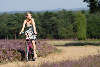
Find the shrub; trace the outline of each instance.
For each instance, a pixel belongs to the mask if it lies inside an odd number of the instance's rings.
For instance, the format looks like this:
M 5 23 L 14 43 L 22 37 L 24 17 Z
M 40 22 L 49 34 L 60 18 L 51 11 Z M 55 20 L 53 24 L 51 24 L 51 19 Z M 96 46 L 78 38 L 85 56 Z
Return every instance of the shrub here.
M 4 41 L 6 40 L 0 40 L 0 63 L 4 62 L 13 61 L 20 61 L 25 59 L 25 40 L 10 40 Z M 55 47 L 43 41 L 36 41 L 37 51 L 38 57 L 44 57 L 58 49 L 55 48 Z

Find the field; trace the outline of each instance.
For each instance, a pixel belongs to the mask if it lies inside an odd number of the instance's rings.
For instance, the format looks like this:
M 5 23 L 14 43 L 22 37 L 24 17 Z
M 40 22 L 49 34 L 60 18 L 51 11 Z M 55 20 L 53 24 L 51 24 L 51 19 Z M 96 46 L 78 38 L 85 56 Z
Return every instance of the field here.
M 53 45 L 54 46 L 60 50 L 56 52 L 50 54 L 45 57 L 37 57 L 39 58 L 35 61 L 24 62 L 23 60 L 23 62 L 19 61 L 14 62 L 5 64 L 1 64 L 0 67 L 8 67 L 6 66 L 13 67 L 47 67 L 45 66 L 52 67 L 64 67 L 63 65 L 65 64 L 70 66 L 71 67 L 73 67 L 73 66 L 70 65 L 74 65 L 74 67 L 86 67 L 88 66 L 88 67 L 92 67 L 97 65 L 98 64 L 98 60 L 96 63 L 96 64 L 89 66 L 88 65 L 87 66 L 83 65 L 85 66 L 75 66 L 75 63 L 79 63 L 81 61 L 81 63 L 80 64 L 84 62 L 82 59 L 82 62 L 81 59 L 86 58 L 84 59 L 91 57 L 92 57 L 90 60 L 93 58 L 94 60 L 94 57 L 98 58 L 98 55 L 100 58 L 99 54 L 100 56 L 100 42 L 98 41 L 80 41 L 64 40 L 45 40 L 45 42 L 46 42 Z M 92 64 L 95 62 L 92 60 L 92 62 L 91 60 Z M 59 66 L 59 64 L 63 64 L 62 66 Z M 88 63 L 86 62 L 83 64 L 87 64 Z M 100 65 L 96 66 L 98 67 L 100 67 Z M 68 63 L 70 62 L 70 64 L 66 64 Z M 99 60 L 100 62 L 100 59 L 98 59 Z M 44 41 L 43 39 L 42 41 Z

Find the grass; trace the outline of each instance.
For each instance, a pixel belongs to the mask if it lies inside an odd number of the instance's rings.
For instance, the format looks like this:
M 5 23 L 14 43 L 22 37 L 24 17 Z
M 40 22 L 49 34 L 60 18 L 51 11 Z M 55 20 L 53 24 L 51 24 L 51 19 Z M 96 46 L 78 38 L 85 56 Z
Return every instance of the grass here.
M 59 49 L 54 52 L 50 54 L 49 54 L 45 57 L 38 57 L 37 61 L 33 62 L 30 62 L 32 61 L 25 63 L 27 62 L 17 62 L 5 64 L 3 67 L 7 67 L 8 66 L 10 67 L 10 65 L 14 67 L 65 67 L 63 66 L 68 67 L 72 67 L 74 66 L 75 67 L 75 65 L 77 65 L 76 67 L 81 67 L 85 65 L 85 67 L 87 67 L 85 64 L 90 64 L 90 65 L 92 64 L 96 66 L 91 66 L 92 67 L 96 67 L 97 64 L 97 67 L 99 67 L 100 67 L 100 66 L 98 66 L 99 64 L 99 62 L 100 58 L 99 60 L 100 54 L 99 56 L 100 52 L 100 46 L 96 46 L 100 44 L 100 42 L 98 41 L 90 41 L 92 40 L 88 41 L 90 40 L 85 41 L 81 41 L 65 40 L 42 40 L 44 41 L 48 43 L 49 44 L 56 45 L 56 48 Z M 86 45 L 92 45 L 90 46 L 84 46 Z M 83 63 L 87 61 L 89 63 Z M 43 49 L 43 51 L 46 51 L 46 50 Z M 46 46 L 46 43 L 45 44 L 44 46 Z M 88 67 L 91 67 L 89 65 Z M 44 47 L 46 48 L 48 47 Z M 46 52 L 42 52 L 44 53 Z M 70 65 L 74 65 L 72 66 Z M 81 66 L 79 66 L 80 64 Z M 1 65 L 0 67 L 2 67 Z
M 55 62 L 49 63 L 47 62 L 41 65 L 40 67 L 100 67 L 100 55 L 92 55 L 94 56 L 89 55 L 88 57 L 83 57 L 82 59 L 76 60 L 66 60 L 59 62 Z
M 26 66 L 33 67 L 40 67 L 42 66 L 40 65 L 45 65 L 41 67 L 55 67 L 54 65 L 60 64 L 63 65 L 63 64 L 66 65 L 67 67 L 66 63 L 67 65 L 69 63 L 74 65 L 74 66 L 75 67 L 76 64 L 80 63 L 78 62 L 81 61 L 81 63 L 87 60 L 87 56 L 88 58 L 93 56 L 93 58 L 91 58 L 96 60 L 95 57 L 99 59 L 100 56 L 98 56 L 100 49 L 100 47 L 98 46 L 76 46 L 78 47 L 74 46 L 70 46 L 66 47 L 60 46 L 61 47 L 56 47 L 60 50 L 62 51 L 60 52 L 52 53 L 48 55 L 45 57 L 38 57 L 38 59 L 36 61 L 32 62 L 33 61 L 25 62 L 17 62 L 5 64 L 3 67 L 5 67 L 9 66 L 10 67 L 12 65 L 14 67 L 28 67 Z M 84 60 L 82 60 L 80 59 L 84 58 Z M 49 65 L 53 65 L 54 66 L 49 66 Z M 64 67 L 62 66 L 57 66 L 60 67 Z M 68 66 L 71 67 L 71 66 L 72 65 Z M 45 64 L 46 62 L 46 66 Z
M 50 44 L 51 44 L 55 46 L 79 46 L 90 45 L 99 46 L 100 44 L 100 40 L 80 40 L 82 41 L 77 40 L 73 41 L 75 40 L 50 40 L 46 41 Z
M 57 45 L 63 45 L 67 43 L 72 43 L 73 41 L 61 40 L 57 41 L 59 40 L 50 40 L 46 42 L 50 43 L 48 44 Z

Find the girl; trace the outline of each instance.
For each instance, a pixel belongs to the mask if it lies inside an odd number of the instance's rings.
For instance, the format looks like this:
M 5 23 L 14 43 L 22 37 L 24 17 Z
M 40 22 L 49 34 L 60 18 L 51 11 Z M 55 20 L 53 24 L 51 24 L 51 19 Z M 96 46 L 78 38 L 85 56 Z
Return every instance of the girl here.
M 34 57 L 36 60 L 37 56 L 36 51 L 35 38 L 37 38 L 33 35 L 36 34 L 37 34 L 34 20 L 31 15 L 31 13 L 27 12 L 26 17 L 26 19 L 24 21 L 23 26 L 20 33 L 18 34 L 21 34 L 24 30 L 24 28 L 26 28 L 25 32 L 26 38 L 27 40 L 27 35 L 28 33 L 29 37 L 32 41 L 33 48 L 34 52 Z M 27 33 L 27 34 L 26 35 L 26 33 Z

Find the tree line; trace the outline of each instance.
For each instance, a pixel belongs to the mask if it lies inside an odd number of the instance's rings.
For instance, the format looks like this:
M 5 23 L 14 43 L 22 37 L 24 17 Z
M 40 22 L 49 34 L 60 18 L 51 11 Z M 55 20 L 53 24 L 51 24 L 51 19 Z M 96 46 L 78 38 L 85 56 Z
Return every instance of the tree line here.
M 64 10 L 57 11 L 53 11 L 37 12 L 31 12 L 33 17 L 35 20 L 37 30 L 38 34 L 38 38 L 41 39 L 75 39 L 84 40 L 90 38 L 100 38 L 100 17 L 99 19 L 100 15 L 99 12 L 94 14 L 91 14 L 87 11 L 69 11 L 62 9 Z M 2 13 L 4 14 L 0 14 L 0 39 L 6 39 L 4 38 L 12 39 L 25 38 L 25 36 L 20 36 L 18 35 L 22 27 L 23 22 L 25 19 L 25 13 L 16 13 L 12 14 L 6 13 Z

